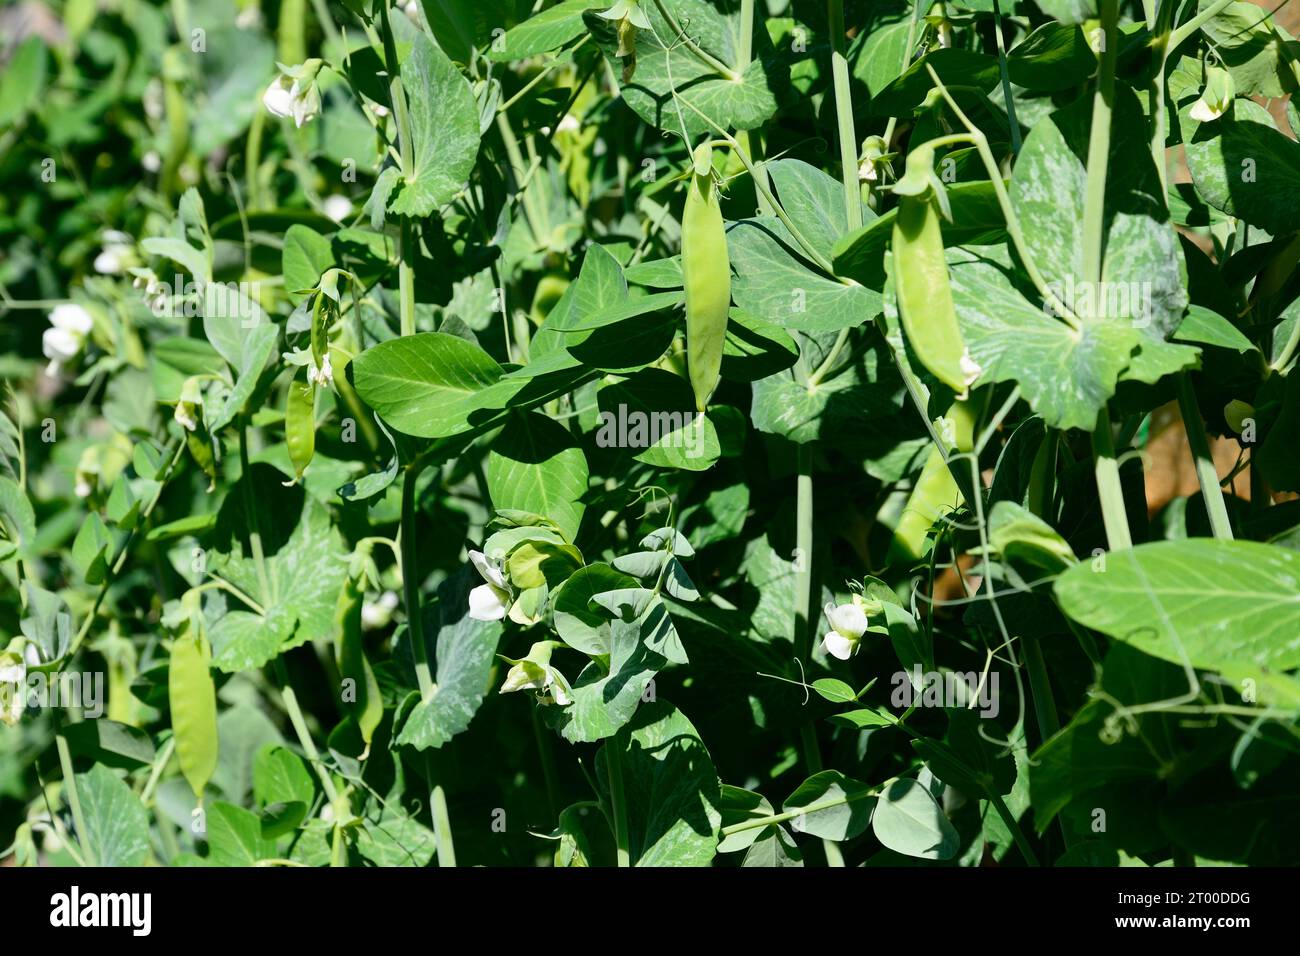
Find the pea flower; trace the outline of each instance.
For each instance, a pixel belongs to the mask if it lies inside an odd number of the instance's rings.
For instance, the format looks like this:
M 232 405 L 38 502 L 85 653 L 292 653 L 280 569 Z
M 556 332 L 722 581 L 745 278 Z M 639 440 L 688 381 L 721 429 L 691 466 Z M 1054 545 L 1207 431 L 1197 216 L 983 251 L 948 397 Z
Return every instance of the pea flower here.
M 505 617 L 511 597 L 508 585 L 501 570 L 491 563 L 482 552 L 470 550 L 469 558 L 486 583 L 473 589 L 469 596 L 470 617 L 476 620 L 487 621 L 501 620 Z
M 1220 67 L 1211 66 L 1206 69 L 1206 85 L 1200 97 L 1190 109 L 1190 117 L 1200 122 L 1210 122 L 1216 120 L 1231 108 L 1235 95 L 1235 84 L 1228 71 Z
M 278 117 L 292 117 L 296 126 L 300 128 L 316 117 L 321 107 L 321 98 L 315 83 L 322 61 L 318 58 L 311 58 L 294 67 L 277 64 L 281 72 L 265 91 L 262 100 L 269 112 Z
M 191 432 L 196 431 L 198 409 L 204 404 L 197 377 L 191 377 L 184 382 L 179 399 L 174 410 L 173 418 L 185 430 Z
M 328 387 L 332 385 L 333 379 L 333 371 L 329 355 L 327 352 L 323 357 L 321 365 L 318 370 L 314 362 L 309 363 L 308 372 L 308 377 L 310 381 L 324 387 Z
M 114 275 L 122 273 L 132 257 L 131 237 L 121 231 L 109 230 L 103 234 L 104 247 L 92 264 L 96 272 L 109 275 Z
M 9 645 L 8 649 L 0 653 L 0 721 L 11 727 L 18 723 L 25 709 L 25 689 L 27 666 L 23 653 L 15 646 L 23 641 L 19 638 Z
M 361 625 L 364 630 L 376 630 L 385 627 L 391 619 L 392 613 L 399 603 L 397 594 L 390 590 L 382 593 L 375 602 L 367 601 L 363 602 L 361 613 Z
M 352 202 L 348 197 L 338 194 L 334 194 L 325 198 L 323 202 L 323 211 L 328 218 L 335 222 L 341 222 L 351 214 L 354 207 Z
M 516 660 L 502 657 L 512 665 L 499 692 L 508 693 L 521 690 L 532 689 L 537 691 L 537 698 L 540 703 L 567 706 L 573 702 L 572 690 L 564 676 L 549 663 L 553 649 L 561 645 L 553 640 L 533 643 L 528 654 L 524 659 Z
M 72 360 L 80 353 L 93 326 L 93 320 L 89 312 L 81 305 L 74 303 L 64 303 L 55 307 L 50 314 L 51 327 L 45 330 L 42 339 L 43 354 L 50 360 L 45 373 L 52 377 L 57 375 L 61 365 Z
M 856 650 L 859 642 L 868 629 L 869 615 L 883 610 L 879 601 L 865 598 L 859 594 L 854 594 L 850 603 L 838 605 L 827 603 L 825 613 L 831 628 L 824 636 L 822 644 L 827 653 L 841 660 L 848 660 Z

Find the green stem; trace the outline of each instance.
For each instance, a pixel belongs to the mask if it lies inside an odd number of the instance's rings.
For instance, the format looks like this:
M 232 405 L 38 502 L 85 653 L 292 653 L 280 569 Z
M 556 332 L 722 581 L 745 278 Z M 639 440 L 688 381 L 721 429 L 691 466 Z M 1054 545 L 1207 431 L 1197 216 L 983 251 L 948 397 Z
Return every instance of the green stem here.
M 411 221 L 404 217 L 401 221 L 398 246 L 399 266 L 399 300 L 400 332 L 403 337 L 415 334 L 415 311 L 414 262 L 416 252 Z
M 847 221 L 849 231 L 854 231 L 862 226 L 860 190 L 858 176 L 858 151 L 853 116 L 847 59 L 845 52 L 845 26 L 842 0 L 827 0 L 829 28 L 832 50 L 831 60 L 838 135 Z
M 456 860 L 445 794 L 441 786 L 434 785 L 431 798 L 438 864 L 441 867 L 456 867 Z
M 1168 50 L 1173 51 L 1205 23 L 1212 19 L 1228 7 L 1235 0 L 1215 0 L 1217 1 L 1172 32 L 1169 39 Z
M 497 112 L 505 112 L 525 96 L 549 75 L 555 69 L 560 66 L 565 66 L 571 63 L 573 54 L 591 39 L 591 34 L 586 34 L 569 50 L 557 55 L 546 64 L 543 69 L 515 94 L 497 108 Z
M 1023 858 L 1030 866 L 1037 867 L 1041 865 L 1023 833 L 1018 823 L 1010 812 L 1001 795 L 989 790 L 986 795 L 1005 825 L 1009 831 Z
M 797 460 L 796 513 L 796 557 L 795 602 L 793 617 L 792 647 L 795 654 L 807 660 L 812 655 L 812 602 L 813 502 L 812 451 L 808 442 L 798 445 Z
M 1117 459 L 1115 454 L 1108 410 L 1103 406 L 1098 415 L 1098 421 L 1092 435 L 1095 474 L 1106 533 L 1110 550 L 1120 550 L 1132 547 Z
M 1233 535 L 1222 490 L 1189 373 L 1183 372 L 1177 375 L 1178 402 L 1213 536 L 1220 539 L 1233 540 Z
M 282 657 L 275 657 L 274 667 L 285 708 L 299 742 L 320 779 L 325 793 L 331 804 L 337 802 L 338 794 L 330 774 L 322 762 L 307 725 L 293 689 Z
M 1004 39 L 1002 33 L 1002 21 L 999 0 L 993 0 L 994 30 L 997 46 L 1001 84 L 1006 108 L 1013 154 L 1018 155 L 1022 144 L 1019 124 L 1017 118 L 1006 56 Z
M 63 776 L 65 797 L 71 810 L 84 865 L 90 867 L 96 865 L 89 839 L 89 832 L 86 826 L 80 803 L 68 745 L 65 736 L 61 732 L 56 735 L 56 746 Z
M 415 500 L 416 486 L 420 468 L 413 464 L 407 467 L 403 482 L 401 506 L 400 544 L 403 592 L 413 659 L 422 700 L 429 700 L 435 689 L 425 644 L 420 606 L 417 552 Z
M 1112 106 L 1114 98 L 1117 37 L 1118 0 L 1101 0 L 1100 9 L 1103 48 L 1101 53 L 1091 120 L 1084 205 L 1082 216 L 1082 279 L 1097 288 L 1102 278 L 1102 264 L 1104 249 L 1104 213 L 1111 130 Z
M 787 822 L 802 816 L 809 815 L 861 800 L 878 796 L 896 777 L 870 790 L 848 793 L 799 808 L 750 819 L 722 828 L 721 835 L 727 836 L 753 829 Z
M 305 24 L 306 8 L 304 0 L 282 0 L 281 4 L 277 29 L 278 51 L 279 60 L 287 65 L 301 64 L 306 58 Z
M 617 862 L 618 867 L 627 867 L 631 866 L 622 761 L 622 745 L 627 738 L 625 731 L 620 730 L 615 736 L 608 741 L 605 752 L 609 781 Z
M 241 477 L 240 482 L 244 506 L 246 514 L 248 538 L 258 575 L 261 592 L 261 602 L 264 607 L 270 607 L 274 600 L 274 595 L 265 560 L 257 517 L 255 496 L 251 480 L 251 469 L 247 445 L 247 425 L 241 424 L 239 432 L 239 452 L 241 464 Z

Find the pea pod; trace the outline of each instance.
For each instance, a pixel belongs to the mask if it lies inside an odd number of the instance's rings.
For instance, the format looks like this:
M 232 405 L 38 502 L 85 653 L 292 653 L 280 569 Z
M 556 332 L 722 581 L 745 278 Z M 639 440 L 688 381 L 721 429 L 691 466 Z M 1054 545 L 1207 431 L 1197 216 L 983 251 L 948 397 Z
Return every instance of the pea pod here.
M 686 314 L 688 371 L 698 410 L 703 412 L 709 397 L 718 383 L 730 301 L 730 267 L 725 230 L 718 197 L 712 178 L 712 145 L 703 142 L 693 153 L 693 165 L 683 214 L 681 242 Z
M 295 379 L 289 386 L 285 415 L 285 438 L 291 463 L 295 470 L 295 478 L 300 479 L 314 454 L 315 432 L 314 408 L 315 404 L 315 385 L 308 380 Z
M 354 577 L 349 576 L 340 593 L 335 612 L 335 621 L 337 637 L 336 659 L 341 679 L 353 681 L 342 693 L 342 708 L 355 719 L 362 738 L 368 750 L 374 731 L 381 719 L 383 706 L 380 690 L 372 669 L 364 653 L 361 629 L 362 588 Z
M 215 768 L 218 754 L 217 710 L 215 687 L 210 670 L 211 649 L 201 634 L 192 634 L 188 628 L 175 641 L 171 649 L 169 671 L 169 702 L 176 752 L 183 775 L 199 799 Z
M 961 396 L 981 372 L 970 358 L 961 335 L 952 297 L 940 225 L 944 196 L 932 166 L 933 150 L 922 146 L 908 157 L 907 172 L 894 189 L 901 196 L 892 234 L 894 285 L 904 332 L 914 354 L 932 375 Z
M 927 534 L 939 516 L 959 506 L 962 501 L 961 493 L 942 454 L 932 447 L 895 528 L 892 542 L 888 552 L 887 563 L 916 561 L 922 555 Z M 950 427 L 953 447 L 957 452 L 969 452 L 973 447 L 974 415 L 967 402 L 959 401 L 954 404 L 946 417 L 946 427 Z

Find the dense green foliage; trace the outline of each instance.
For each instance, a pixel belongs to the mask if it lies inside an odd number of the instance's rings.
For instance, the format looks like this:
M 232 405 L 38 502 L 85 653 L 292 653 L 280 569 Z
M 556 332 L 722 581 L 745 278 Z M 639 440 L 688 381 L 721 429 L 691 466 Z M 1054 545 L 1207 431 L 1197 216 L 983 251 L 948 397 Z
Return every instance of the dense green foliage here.
M 1300 80 L 1297 43 L 1258 6 L 1227 0 L 948 0 L 932 4 L 792 0 L 421 0 L 402 7 L 383 0 L 31 0 L 0 12 L 0 367 L 7 385 L 0 402 L 0 844 L 19 865 L 1127 865 L 1300 862 L 1300 505 L 1300 235 L 1300 116 L 1286 99 Z M 1200 486 L 1156 493 L 1170 438 Z

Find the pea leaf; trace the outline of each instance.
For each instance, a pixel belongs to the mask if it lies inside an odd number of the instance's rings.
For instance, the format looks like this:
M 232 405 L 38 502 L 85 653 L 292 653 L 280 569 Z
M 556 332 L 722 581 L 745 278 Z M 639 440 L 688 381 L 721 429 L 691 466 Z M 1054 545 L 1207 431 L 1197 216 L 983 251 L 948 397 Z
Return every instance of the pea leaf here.
M 815 774 L 803 782 L 783 803 L 783 812 L 800 811 L 800 815 L 794 818 L 792 825 L 796 832 L 805 832 L 828 840 L 839 841 L 851 839 L 865 831 L 871 819 L 874 798 L 867 785 L 834 770 L 826 770 Z
M 1189 539 L 1176 542 L 1155 542 L 1108 554 L 1104 573 L 1095 571 L 1090 563 L 1075 566 L 1057 579 L 1053 591 L 1063 611 L 1074 621 L 1164 660 L 1212 670 L 1230 669 L 1239 678 L 1300 668 L 1300 647 L 1293 638 L 1300 626 L 1300 599 L 1295 582 L 1300 579 L 1300 555 L 1286 548 L 1249 541 Z
M 928 860 L 944 860 L 953 858 L 960 845 L 960 838 L 936 801 L 927 789 L 912 779 L 899 779 L 892 784 L 880 795 L 872 820 L 873 832 L 884 846 L 904 855 Z
M 414 35 L 410 54 L 401 65 L 402 79 L 410 113 L 412 166 L 388 200 L 388 210 L 401 215 L 419 217 L 428 216 L 457 195 L 466 183 L 478 153 L 479 141 L 478 110 L 469 84 L 443 52 L 421 32 Z
M 131 867 L 144 865 L 149 855 L 149 829 L 147 816 L 143 804 L 127 784 L 106 766 L 96 765 L 89 772 L 75 775 L 75 785 L 87 831 L 86 840 L 94 855 L 94 864 L 105 867 Z

